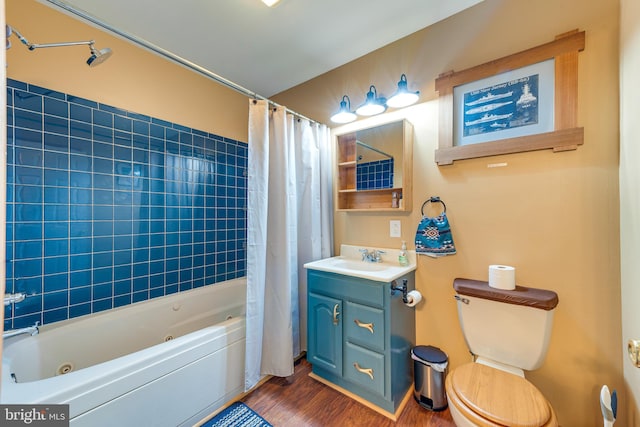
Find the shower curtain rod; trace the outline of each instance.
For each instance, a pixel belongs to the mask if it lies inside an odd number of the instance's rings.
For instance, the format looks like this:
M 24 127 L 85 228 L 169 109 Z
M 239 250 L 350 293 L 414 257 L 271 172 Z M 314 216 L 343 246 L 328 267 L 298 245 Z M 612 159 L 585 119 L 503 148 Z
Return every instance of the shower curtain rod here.
M 276 107 L 285 108 L 286 112 L 295 116 L 313 123 L 320 124 L 319 122 L 315 121 L 270 100 L 233 82 L 171 52 L 153 44 L 145 40 L 118 29 L 95 17 L 60 0 L 45 0 L 49 3 L 57 7 L 70 14 L 74 15 L 99 27 L 147 49 L 213 80 L 218 83 L 253 99 L 265 100 L 270 104 Z

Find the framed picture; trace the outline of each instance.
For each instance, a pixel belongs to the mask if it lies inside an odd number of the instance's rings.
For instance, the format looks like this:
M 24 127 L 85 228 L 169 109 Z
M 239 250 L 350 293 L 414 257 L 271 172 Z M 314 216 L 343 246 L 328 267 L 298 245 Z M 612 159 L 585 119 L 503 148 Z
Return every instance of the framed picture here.
M 444 73 L 436 81 L 436 89 L 439 93 L 440 112 L 439 145 L 435 155 L 438 165 L 452 164 L 456 160 L 543 149 L 558 151 L 572 150 L 583 143 L 583 129 L 576 127 L 577 115 L 577 52 L 584 50 L 584 33 L 576 30 L 556 37 L 555 41 L 475 67 L 459 72 Z
M 545 61 L 458 86 L 454 88 L 454 146 L 459 146 L 554 131 L 554 59 Z

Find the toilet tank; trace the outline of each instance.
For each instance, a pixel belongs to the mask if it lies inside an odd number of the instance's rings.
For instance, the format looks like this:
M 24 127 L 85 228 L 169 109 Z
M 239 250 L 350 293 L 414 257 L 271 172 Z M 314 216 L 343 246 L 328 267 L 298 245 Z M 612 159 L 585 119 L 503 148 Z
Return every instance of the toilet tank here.
M 459 320 L 468 348 L 474 355 L 524 370 L 534 370 L 540 367 L 545 359 L 551 334 L 554 310 L 558 303 L 558 296 L 554 291 L 517 286 L 515 290 L 503 290 L 490 287 L 487 282 L 465 279 L 454 279 L 454 287 L 456 294 Z

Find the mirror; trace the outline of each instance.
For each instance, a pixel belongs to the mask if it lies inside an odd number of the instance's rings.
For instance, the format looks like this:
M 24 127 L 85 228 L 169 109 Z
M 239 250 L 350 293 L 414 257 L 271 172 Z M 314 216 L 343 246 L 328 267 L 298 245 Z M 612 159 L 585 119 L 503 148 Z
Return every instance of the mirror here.
M 357 191 L 402 187 L 403 167 L 403 122 L 399 121 L 355 132 L 356 146 L 356 187 Z
M 370 210 L 385 211 L 411 211 L 412 181 L 411 183 L 412 168 L 413 126 L 406 120 L 399 120 L 361 129 L 349 126 L 345 133 L 336 133 L 337 153 L 337 210 L 360 211 Z

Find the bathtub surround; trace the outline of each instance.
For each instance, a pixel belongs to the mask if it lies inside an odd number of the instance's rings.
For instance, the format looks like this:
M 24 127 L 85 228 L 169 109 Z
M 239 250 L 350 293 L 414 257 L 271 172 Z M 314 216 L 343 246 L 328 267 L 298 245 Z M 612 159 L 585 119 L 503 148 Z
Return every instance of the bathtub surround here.
M 282 107 L 272 108 L 268 102 L 249 100 L 249 146 L 247 284 L 247 339 L 245 391 L 255 386 L 263 375 L 288 376 L 293 374 L 293 360 L 306 346 L 306 278 L 302 265 L 307 262 L 330 256 L 333 244 L 331 161 L 329 132 L 326 126 L 295 118 Z
M 169 426 L 190 427 L 220 408 L 242 392 L 244 375 L 246 279 L 242 277 L 211 286 L 207 286 L 80 318 L 72 319 L 43 327 L 40 334 L 26 339 L 12 338 L 4 342 L 0 404 L 68 404 L 72 427 L 105 427 L 117 424 L 122 427 L 153 426 Z
M 243 276 L 246 271 L 246 190 L 247 145 L 238 141 L 15 80 L 8 80 L 7 101 L 8 170 L 7 175 L 7 293 L 25 292 L 28 296 L 24 301 L 5 308 L 5 330 L 31 325 L 36 321 L 46 324 Z

